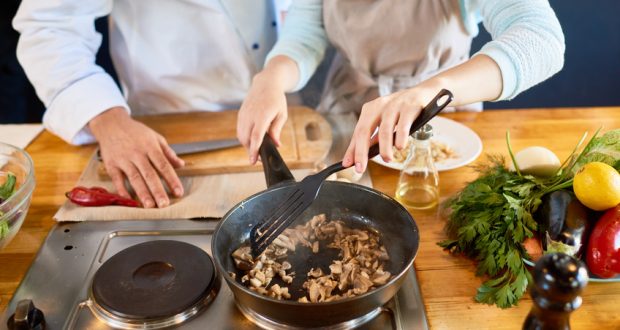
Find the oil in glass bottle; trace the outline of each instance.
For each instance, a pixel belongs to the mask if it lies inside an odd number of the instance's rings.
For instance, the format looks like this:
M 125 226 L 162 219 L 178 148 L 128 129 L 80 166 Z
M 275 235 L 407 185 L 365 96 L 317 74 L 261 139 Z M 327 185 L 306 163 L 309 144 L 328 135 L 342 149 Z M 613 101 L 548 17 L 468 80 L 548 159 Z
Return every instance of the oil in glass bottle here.
M 436 206 L 439 199 L 439 180 L 438 173 L 434 165 L 431 148 L 432 126 L 427 124 L 412 135 L 413 140 L 409 147 L 409 153 L 401 171 L 396 191 L 396 199 L 404 206 L 411 209 L 428 209 Z

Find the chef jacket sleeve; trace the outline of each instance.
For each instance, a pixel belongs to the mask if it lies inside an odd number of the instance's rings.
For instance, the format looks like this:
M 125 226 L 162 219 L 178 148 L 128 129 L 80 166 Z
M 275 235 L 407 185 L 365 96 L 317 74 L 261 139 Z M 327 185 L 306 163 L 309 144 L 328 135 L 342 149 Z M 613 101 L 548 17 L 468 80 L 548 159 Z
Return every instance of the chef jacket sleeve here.
M 323 26 L 322 5 L 322 0 L 295 0 L 291 6 L 289 11 L 284 20 L 284 24 L 277 42 L 274 47 L 267 56 L 266 62 L 278 55 L 283 55 L 287 56 L 296 62 L 299 73 L 299 80 L 297 85 L 293 91 L 297 91 L 304 87 L 313 74 L 323 58 L 328 44 L 327 37 Z
M 461 0 L 461 13 L 475 17 L 477 10 L 482 20 L 484 27 L 491 35 L 493 40 L 484 45 L 477 54 L 484 54 L 492 58 L 498 65 L 501 71 L 503 83 L 502 93 L 496 101 L 512 99 L 520 93 L 550 77 L 562 69 L 564 62 L 565 42 L 563 33 L 559 22 L 553 10 L 547 0 Z
M 120 106 L 130 110 L 121 92 L 111 77 L 100 67 L 95 64 L 96 53 L 101 43 L 102 37 L 95 29 L 94 22 L 97 17 L 105 16 L 111 12 L 113 0 L 59 0 L 53 1 L 31 0 L 23 0 L 13 22 L 14 28 L 21 33 L 17 48 L 17 56 L 19 61 L 36 90 L 37 94 L 47 108 L 43 118 L 44 127 L 71 144 L 83 144 L 95 141 L 87 126 L 88 121 L 111 107 Z

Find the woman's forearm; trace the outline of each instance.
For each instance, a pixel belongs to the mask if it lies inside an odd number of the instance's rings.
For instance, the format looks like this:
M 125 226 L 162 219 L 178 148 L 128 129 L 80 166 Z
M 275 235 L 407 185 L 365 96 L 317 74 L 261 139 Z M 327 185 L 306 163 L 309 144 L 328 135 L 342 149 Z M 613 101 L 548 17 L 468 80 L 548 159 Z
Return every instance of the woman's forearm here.
M 419 84 L 415 89 L 419 89 L 423 98 L 430 100 L 440 89 L 444 88 L 450 90 L 454 95 L 454 99 L 450 105 L 457 106 L 469 104 L 482 101 L 491 101 L 496 99 L 502 94 L 502 77 L 500 69 L 496 62 L 486 55 L 478 55 L 465 62 Z
M 255 76 L 253 84 L 268 84 L 280 91 L 284 93 L 291 92 L 297 85 L 299 81 L 299 71 L 296 62 L 287 56 L 282 55 L 278 55 L 269 60 L 263 70 Z
M 324 28 L 323 19 L 323 0 L 294 0 L 286 16 L 285 21 L 277 42 L 267 56 L 268 61 L 278 56 L 285 56 L 294 61 L 296 65 L 298 77 L 296 85 L 287 91 L 297 91 L 304 87 L 313 74 L 323 58 L 329 42 Z

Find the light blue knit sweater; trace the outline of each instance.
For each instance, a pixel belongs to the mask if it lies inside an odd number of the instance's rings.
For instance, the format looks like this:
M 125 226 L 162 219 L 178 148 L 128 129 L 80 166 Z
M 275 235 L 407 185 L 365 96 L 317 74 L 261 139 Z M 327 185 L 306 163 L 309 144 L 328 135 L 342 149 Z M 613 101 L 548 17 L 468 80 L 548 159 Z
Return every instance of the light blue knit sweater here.
M 478 24 L 482 22 L 493 38 L 476 54 L 484 54 L 492 58 L 500 67 L 503 81 L 503 90 L 497 101 L 511 99 L 523 91 L 543 81 L 559 71 L 563 67 L 565 46 L 563 33 L 559 22 L 547 0 L 460 0 L 461 11 L 464 24 L 470 34 L 474 36 L 478 34 Z M 322 22 L 322 0 L 294 0 L 286 19 L 280 38 L 267 57 L 267 61 L 277 55 L 286 55 L 296 61 L 300 74 L 300 80 L 295 90 L 301 89 L 311 77 L 324 55 L 328 42 Z

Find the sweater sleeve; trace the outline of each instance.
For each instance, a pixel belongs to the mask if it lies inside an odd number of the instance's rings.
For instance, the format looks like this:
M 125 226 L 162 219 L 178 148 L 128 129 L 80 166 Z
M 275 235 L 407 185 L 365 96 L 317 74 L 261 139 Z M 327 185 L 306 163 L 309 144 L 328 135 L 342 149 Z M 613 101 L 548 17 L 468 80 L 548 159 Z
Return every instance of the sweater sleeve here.
M 493 40 L 483 46 L 477 54 L 484 54 L 492 58 L 498 65 L 502 73 L 503 87 L 501 95 L 496 101 L 512 99 L 520 93 L 545 80 L 561 70 L 564 62 L 565 43 L 563 33 L 559 22 L 553 10 L 547 0 L 463 0 L 462 5 L 463 14 L 473 18 L 480 14 L 484 26 L 491 35 Z
M 328 42 L 326 34 L 324 29 L 322 15 L 322 0 L 295 0 L 284 20 L 284 24 L 278 40 L 274 47 L 267 56 L 266 63 L 272 58 L 279 55 L 284 55 L 296 62 L 300 77 L 298 83 L 293 91 L 297 91 L 304 87 L 313 74 L 323 58 Z
M 102 112 L 112 107 L 119 106 L 129 109 L 121 92 L 111 77 L 100 67 L 95 64 L 95 55 L 101 43 L 101 35 L 95 31 L 94 20 L 111 12 L 112 0 L 59 0 L 55 1 L 23 0 L 13 22 L 15 29 L 21 33 L 17 48 L 17 56 L 27 75 L 47 109 L 43 118 L 43 123 L 46 128 L 66 141 L 75 144 L 95 142 L 86 125 L 93 118 Z

